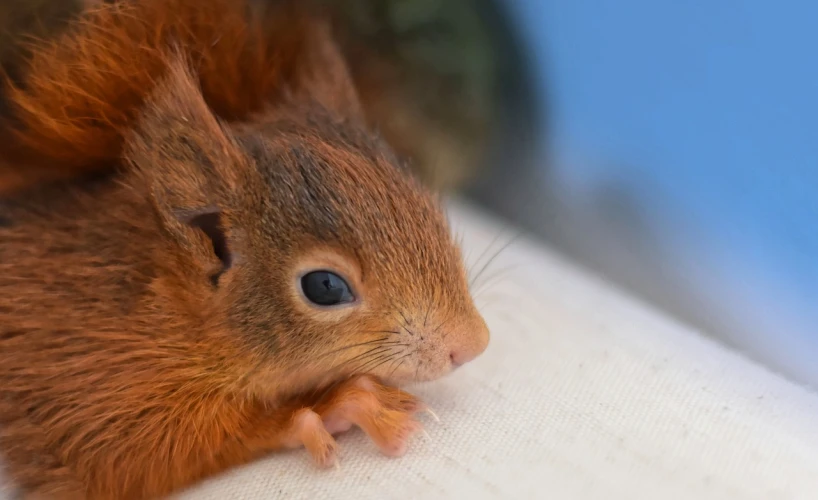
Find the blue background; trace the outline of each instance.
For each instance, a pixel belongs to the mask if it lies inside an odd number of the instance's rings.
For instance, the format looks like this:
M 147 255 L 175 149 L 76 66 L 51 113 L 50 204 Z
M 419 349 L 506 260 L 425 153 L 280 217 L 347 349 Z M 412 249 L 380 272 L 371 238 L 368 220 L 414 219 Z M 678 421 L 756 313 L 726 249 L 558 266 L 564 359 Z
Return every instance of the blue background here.
M 776 2 L 756 0 L 509 0 L 509 4 L 524 41 L 535 80 L 548 93 L 552 143 L 551 182 L 573 198 L 563 208 L 566 213 L 597 184 L 614 182 L 625 193 L 654 241 L 667 250 L 663 257 L 676 277 L 665 281 L 666 286 L 683 285 L 698 295 L 717 331 L 712 332 L 798 379 L 818 384 L 818 47 L 818 2 L 803 0 Z

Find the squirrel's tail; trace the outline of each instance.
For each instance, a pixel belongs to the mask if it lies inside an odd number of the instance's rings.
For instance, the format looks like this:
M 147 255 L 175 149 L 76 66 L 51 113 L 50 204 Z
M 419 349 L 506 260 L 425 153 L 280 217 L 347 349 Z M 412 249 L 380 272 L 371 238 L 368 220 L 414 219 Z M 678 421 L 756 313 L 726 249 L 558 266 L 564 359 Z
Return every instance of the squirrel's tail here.
M 245 0 L 141 0 L 137 2 L 106 3 L 84 13 L 60 36 L 53 40 L 33 43 L 30 57 L 17 81 L 5 80 L 8 111 L 0 124 L 0 192 L 18 189 L 30 184 L 70 177 L 117 167 L 124 136 L 132 126 L 141 105 L 165 70 L 168 50 L 182 47 L 194 66 L 206 101 L 219 118 L 226 120 L 240 119 L 259 109 L 287 84 L 305 43 L 305 31 L 310 18 L 297 1 L 277 1 L 264 12 L 250 12 L 259 5 Z

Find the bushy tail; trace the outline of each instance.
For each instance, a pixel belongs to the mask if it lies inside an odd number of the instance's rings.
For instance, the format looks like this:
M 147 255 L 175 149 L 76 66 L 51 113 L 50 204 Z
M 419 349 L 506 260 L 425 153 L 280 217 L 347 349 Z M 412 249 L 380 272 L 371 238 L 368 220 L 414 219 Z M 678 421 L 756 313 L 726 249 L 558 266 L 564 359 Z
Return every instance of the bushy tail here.
M 35 43 L 20 82 L 5 82 L 10 113 L 0 125 L 0 193 L 21 188 L 33 183 L 70 177 L 117 167 L 124 136 L 131 127 L 143 102 L 165 70 L 168 50 L 181 47 L 196 67 L 205 100 L 220 119 L 237 120 L 259 110 L 289 84 L 302 50 L 311 18 L 300 1 L 254 2 L 249 0 L 139 0 L 101 5 L 83 14 L 67 31 L 54 40 Z

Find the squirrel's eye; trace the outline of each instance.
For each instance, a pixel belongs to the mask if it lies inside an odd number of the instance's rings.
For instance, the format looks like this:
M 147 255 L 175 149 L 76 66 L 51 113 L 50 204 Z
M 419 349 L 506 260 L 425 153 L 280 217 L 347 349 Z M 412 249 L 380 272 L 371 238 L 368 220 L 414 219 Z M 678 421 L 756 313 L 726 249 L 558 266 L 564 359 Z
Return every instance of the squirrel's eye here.
M 322 270 L 307 273 L 301 279 L 301 284 L 303 292 L 307 299 L 319 306 L 332 306 L 347 303 L 354 301 L 354 297 L 349 286 L 341 277 L 334 273 Z

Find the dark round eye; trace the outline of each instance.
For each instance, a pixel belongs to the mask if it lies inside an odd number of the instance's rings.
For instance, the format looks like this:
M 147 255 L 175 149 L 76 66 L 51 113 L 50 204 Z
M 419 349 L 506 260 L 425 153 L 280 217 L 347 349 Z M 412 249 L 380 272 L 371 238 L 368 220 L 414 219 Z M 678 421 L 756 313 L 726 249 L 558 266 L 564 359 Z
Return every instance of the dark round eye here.
M 347 303 L 354 301 L 354 297 L 349 286 L 341 277 L 334 273 L 327 271 L 320 270 L 307 273 L 301 279 L 301 284 L 304 295 L 313 303 L 320 306 L 332 306 Z

